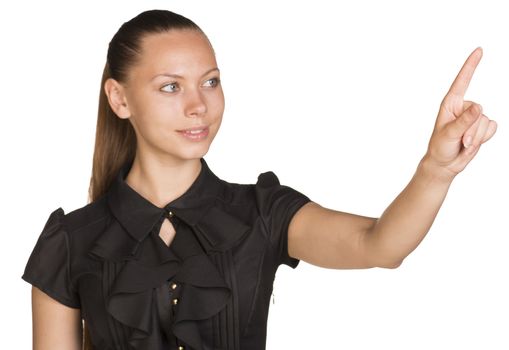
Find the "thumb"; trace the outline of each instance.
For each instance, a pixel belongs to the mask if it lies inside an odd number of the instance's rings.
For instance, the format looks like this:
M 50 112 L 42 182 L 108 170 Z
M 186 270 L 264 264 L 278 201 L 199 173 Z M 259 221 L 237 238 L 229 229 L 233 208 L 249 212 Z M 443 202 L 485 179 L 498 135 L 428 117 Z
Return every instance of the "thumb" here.
M 470 107 L 464 110 L 462 114 L 453 121 L 449 123 L 446 127 L 446 133 L 450 139 L 457 139 L 461 138 L 464 134 L 476 121 L 482 113 L 482 108 L 480 104 L 472 103 Z

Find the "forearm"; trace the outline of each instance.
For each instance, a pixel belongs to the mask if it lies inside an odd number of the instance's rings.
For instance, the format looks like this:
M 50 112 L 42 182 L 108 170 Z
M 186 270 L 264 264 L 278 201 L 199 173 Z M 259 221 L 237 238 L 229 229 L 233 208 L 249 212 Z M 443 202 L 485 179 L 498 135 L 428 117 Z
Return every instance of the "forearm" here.
M 406 187 L 387 208 L 366 235 L 366 248 L 373 259 L 375 265 L 386 267 L 397 267 L 405 257 L 413 251 L 427 234 L 445 198 L 453 178 L 446 176 L 433 167 L 425 156 L 420 162 L 414 175 Z

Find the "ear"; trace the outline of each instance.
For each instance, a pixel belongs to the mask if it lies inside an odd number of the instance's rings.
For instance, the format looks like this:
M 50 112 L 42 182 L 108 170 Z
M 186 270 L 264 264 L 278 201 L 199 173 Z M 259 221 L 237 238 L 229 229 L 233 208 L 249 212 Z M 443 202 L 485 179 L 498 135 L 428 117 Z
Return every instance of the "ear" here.
M 131 113 L 128 107 L 123 86 L 113 78 L 108 78 L 104 84 L 104 90 L 108 99 L 109 104 L 114 113 L 121 119 L 126 119 L 130 117 Z

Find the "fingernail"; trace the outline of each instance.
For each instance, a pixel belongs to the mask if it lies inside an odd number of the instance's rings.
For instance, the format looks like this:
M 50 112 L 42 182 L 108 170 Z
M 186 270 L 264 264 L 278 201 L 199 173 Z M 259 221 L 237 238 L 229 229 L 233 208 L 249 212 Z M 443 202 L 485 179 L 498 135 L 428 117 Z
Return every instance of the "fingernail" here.
M 472 113 L 472 118 L 477 118 L 482 112 L 482 106 L 479 104 L 474 103 L 470 108 L 470 109 Z
M 464 148 L 468 148 L 472 143 L 472 138 L 471 136 L 467 136 L 465 140 L 464 146 L 466 147 Z

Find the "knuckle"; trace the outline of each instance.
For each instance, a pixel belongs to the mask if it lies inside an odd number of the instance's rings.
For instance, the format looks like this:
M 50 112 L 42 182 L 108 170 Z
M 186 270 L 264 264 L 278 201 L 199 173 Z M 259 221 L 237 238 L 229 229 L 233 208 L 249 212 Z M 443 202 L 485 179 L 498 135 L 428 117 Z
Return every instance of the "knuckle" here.
M 448 127 L 443 130 L 443 136 L 447 139 L 454 139 L 455 137 L 455 132 L 452 127 Z
M 474 102 L 470 101 L 464 101 L 463 106 L 463 111 L 467 111 L 471 109 L 474 104 Z
M 469 120 L 471 120 L 478 117 L 479 115 L 479 110 L 477 106 L 476 105 L 472 105 L 471 107 L 467 109 L 464 113 Z

